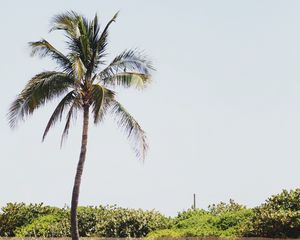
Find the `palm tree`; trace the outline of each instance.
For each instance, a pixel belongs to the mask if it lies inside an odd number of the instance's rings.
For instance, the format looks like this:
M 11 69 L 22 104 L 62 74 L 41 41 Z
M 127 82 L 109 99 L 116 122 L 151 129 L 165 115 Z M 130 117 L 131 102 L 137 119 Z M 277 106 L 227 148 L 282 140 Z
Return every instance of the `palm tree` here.
M 32 55 L 47 56 L 55 60 L 58 65 L 58 71 L 44 71 L 34 76 L 27 84 L 11 105 L 8 113 L 9 123 L 12 128 L 16 126 L 18 121 L 31 114 L 38 108 L 53 99 L 62 97 L 49 120 L 43 135 L 44 140 L 50 128 L 66 113 L 66 121 L 62 136 L 61 143 L 68 134 L 71 120 L 78 111 L 83 111 L 83 125 L 80 155 L 74 182 L 71 204 L 71 235 L 73 240 L 79 240 L 77 210 L 81 178 L 86 157 L 89 119 L 90 111 L 95 124 L 100 123 L 107 112 L 114 114 L 118 125 L 124 128 L 138 158 L 143 160 L 147 149 L 147 143 L 145 133 L 137 122 L 116 99 L 116 93 L 110 89 L 116 86 L 143 88 L 149 84 L 152 70 L 154 70 L 150 61 L 140 52 L 136 50 L 126 50 L 116 57 L 109 65 L 104 65 L 108 40 L 108 27 L 116 20 L 118 12 L 102 30 L 99 25 L 97 15 L 90 21 L 81 15 L 73 11 L 54 16 L 50 32 L 56 30 L 63 30 L 67 39 L 67 53 L 65 54 L 59 51 L 45 39 L 28 43 L 32 49 Z

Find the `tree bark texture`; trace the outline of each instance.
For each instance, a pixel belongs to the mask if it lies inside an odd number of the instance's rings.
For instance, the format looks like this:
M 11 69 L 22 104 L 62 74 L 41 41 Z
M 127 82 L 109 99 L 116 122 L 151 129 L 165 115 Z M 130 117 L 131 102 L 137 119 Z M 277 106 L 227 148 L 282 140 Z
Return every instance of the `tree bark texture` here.
M 77 167 L 75 179 L 73 188 L 71 204 L 71 234 L 72 240 L 79 240 L 78 220 L 77 217 L 77 210 L 79 195 L 80 190 L 81 178 L 83 170 L 86 157 L 87 145 L 88 132 L 89 116 L 89 108 L 88 106 L 84 106 L 83 117 L 83 126 L 82 135 L 81 148 L 79 160 Z

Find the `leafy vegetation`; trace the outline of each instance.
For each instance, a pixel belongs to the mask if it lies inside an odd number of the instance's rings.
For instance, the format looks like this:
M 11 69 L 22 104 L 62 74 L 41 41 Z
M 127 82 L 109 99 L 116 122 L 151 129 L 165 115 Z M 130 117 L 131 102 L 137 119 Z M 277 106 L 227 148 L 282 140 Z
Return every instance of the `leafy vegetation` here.
M 51 214 L 43 216 L 42 216 L 33 220 L 32 221 L 32 222 L 26 225 L 16 229 L 16 236 L 19 237 L 59 237 L 70 236 L 70 223 L 69 218 L 64 217 L 64 215 L 60 214 Z
M 210 205 L 207 210 L 200 209 L 183 211 L 173 218 L 168 218 L 155 211 L 147 211 L 123 208 L 115 206 L 83 207 L 78 207 L 78 220 L 80 236 L 85 237 L 93 236 L 98 237 L 146 237 L 150 238 L 167 237 L 273 237 L 296 238 L 300 238 L 300 189 L 288 191 L 284 190 L 280 194 L 272 196 L 259 206 L 251 209 L 237 203 L 232 200 L 227 203 L 222 202 Z M 40 204 L 10 203 L 3 207 L 0 216 L 0 236 L 4 236 L 11 237 L 15 236 L 22 237 L 67 237 L 71 236 L 70 229 L 70 208 L 65 208 L 61 209 Z
M 246 236 L 250 236 L 257 237 L 255 236 L 270 237 L 284 237 L 295 238 L 300 237 L 300 189 L 296 189 L 290 191 L 284 190 L 279 194 L 273 196 L 266 200 L 266 202 L 260 206 L 253 209 L 254 214 L 247 229 L 245 229 L 244 234 Z
M 99 216 L 96 227 L 96 236 L 115 237 L 142 237 L 146 236 L 150 232 L 159 229 L 167 228 L 169 223 L 169 219 L 165 217 L 161 214 L 155 211 L 144 211 L 140 209 L 137 210 L 120 208 L 114 206 L 107 208 L 102 208 L 100 213 L 97 215 Z
M 93 236 L 104 237 L 144 237 L 150 232 L 159 229 L 167 228 L 170 223 L 170 219 L 155 211 L 147 211 L 123 208 L 112 206 L 106 206 L 90 207 L 78 207 L 78 223 L 80 236 L 85 237 Z M 49 207 L 42 204 L 37 205 L 27 205 L 23 203 L 21 204 L 9 204 L 1 210 L 4 212 L 0 214 L 0 236 L 34 237 L 67 237 L 71 236 L 70 229 L 70 208 L 65 208 L 61 209 Z M 30 212 L 34 207 L 35 211 L 39 214 L 33 214 Z M 51 209 L 45 212 L 45 209 Z
M 300 189 L 296 189 L 290 191 L 284 190 L 279 194 L 272 196 L 261 205 L 252 209 L 248 209 L 244 206 L 237 204 L 232 200 L 227 204 L 223 202 L 209 206 L 208 211 L 200 210 L 190 210 L 180 213 L 173 219 L 173 223 L 170 228 L 151 232 L 148 236 L 153 238 L 162 237 L 204 237 L 208 236 L 213 237 L 269 237 L 292 238 L 300 238 Z
M 208 211 L 202 210 L 190 210 L 179 213 L 177 217 L 173 218 L 172 227 L 168 229 L 158 230 L 152 232 L 147 236 L 151 238 L 164 237 L 231 237 L 240 236 L 242 227 L 251 216 L 252 210 L 238 204 L 231 200 L 229 204 L 224 203 L 222 202 L 216 205 L 210 206 Z
M 0 215 L 0 236 L 12 237 L 16 235 L 16 229 L 31 223 L 32 220 L 49 214 L 53 214 L 61 210 L 60 209 L 42 205 L 44 204 L 31 204 L 27 205 L 24 203 L 9 203 L 4 207 L 2 208 L 2 212 Z

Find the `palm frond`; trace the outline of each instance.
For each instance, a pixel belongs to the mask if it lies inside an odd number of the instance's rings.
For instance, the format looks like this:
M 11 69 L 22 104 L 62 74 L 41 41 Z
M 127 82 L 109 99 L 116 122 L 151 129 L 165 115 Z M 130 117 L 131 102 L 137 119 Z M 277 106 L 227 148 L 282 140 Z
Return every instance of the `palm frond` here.
M 125 86 L 131 86 L 127 83 L 130 79 L 136 81 L 136 77 L 138 76 L 142 77 L 142 83 L 147 86 L 147 81 L 151 79 L 151 73 L 154 69 L 150 60 L 148 60 L 146 56 L 142 55 L 141 53 L 136 50 L 129 50 L 125 51 L 119 55 L 102 71 L 98 74 L 98 78 L 101 83 L 110 85 L 118 84 L 118 80 L 122 79 L 127 81 L 119 81 L 119 83 L 126 83 Z M 116 82 L 113 84 L 113 80 Z M 135 77 L 132 76 L 135 74 Z M 120 77 L 115 77 L 118 76 Z
M 142 129 L 138 123 L 127 111 L 119 102 L 115 101 L 114 101 L 112 105 L 112 113 L 116 118 L 118 126 L 124 129 L 132 145 L 134 151 L 135 151 L 136 155 L 139 159 L 144 160 L 148 146 L 146 137 L 145 133 Z
M 74 12 L 67 12 L 67 13 L 55 16 L 53 21 L 54 27 L 50 30 L 65 30 L 68 39 L 67 42 L 67 46 L 70 52 L 66 58 L 69 58 L 75 55 L 79 56 L 82 62 L 84 63 L 85 67 L 87 67 L 91 57 L 91 52 L 89 42 L 90 29 L 90 25 L 87 19 L 80 15 Z
M 9 123 L 12 128 L 16 126 L 19 120 L 23 120 L 26 115 L 32 114 L 34 110 L 48 101 L 53 99 L 55 97 L 60 95 L 65 92 L 71 87 L 73 87 L 73 80 L 67 74 L 60 72 L 51 71 L 47 71 L 36 75 L 27 83 L 25 87 L 12 104 L 11 104 L 8 115 Z
M 79 101 L 75 99 L 72 104 L 67 114 L 66 119 L 66 123 L 61 137 L 61 141 L 60 146 L 62 147 L 64 141 L 67 137 L 69 132 L 70 124 L 73 117 L 74 119 L 76 112 L 77 114 L 76 110 L 82 107 Z
M 80 33 L 80 35 L 88 35 L 89 31 L 88 33 L 89 29 L 89 24 L 88 20 L 84 17 L 83 16 L 79 16 L 78 25 Z
M 115 21 L 119 13 L 118 11 L 113 17 L 107 24 L 101 33 L 100 37 L 98 39 L 98 35 L 100 30 L 98 23 L 97 14 L 91 24 L 94 28 L 93 34 L 91 34 L 90 43 L 92 50 L 93 51 L 89 68 L 89 73 L 91 76 L 92 72 L 96 71 L 99 65 L 100 64 L 104 64 L 104 60 L 100 60 L 102 59 L 106 56 L 105 52 L 108 42 L 107 44 L 108 32 L 109 26 Z
M 82 62 L 86 65 L 84 66 L 88 66 L 91 58 L 91 52 L 89 38 L 89 24 L 87 20 L 81 16 L 79 19 L 79 23 L 78 23 L 80 34 L 79 38 L 81 51 L 81 56 Z
M 88 33 L 89 25 L 87 19 L 75 12 L 72 11 L 57 15 L 53 18 L 52 22 L 53 26 L 50 31 L 57 30 L 64 30 L 69 40 L 67 41 L 68 47 L 71 51 L 71 54 L 76 53 L 80 56 L 81 60 L 85 66 L 88 66 L 88 62 L 90 49 L 89 48 Z
M 72 11 L 61 14 L 55 15 L 53 19 L 52 20 L 52 27 L 50 30 L 50 32 L 56 30 L 64 30 L 69 38 L 77 38 L 80 36 L 80 32 L 78 24 L 80 17 L 80 15 L 73 11 Z
M 97 43 L 97 59 L 96 63 L 98 63 L 97 61 L 101 60 L 99 59 L 105 56 L 104 52 L 105 52 L 107 46 L 108 30 L 111 24 L 116 21 L 117 15 L 118 17 L 119 12 L 117 12 L 113 17 L 107 24 L 101 34 L 99 39 Z
M 89 78 L 94 70 L 94 67 L 97 67 L 98 63 L 95 64 L 95 60 L 97 52 L 97 47 L 98 37 L 100 29 L 100 27 L 98 23 L 98 19 L 97 14 L 96 14 L 93 20 L 90 22 L 89 27 L 89 36 L 88 34 L 89 40 L 89 44 L 92 52 L 91 57 L 89 64 L 87 68 L 87 75 Z
M 74 89 L 73 91 L 69 92 L 60 102 L 57 106 L 50 118 L 43 134 L 42 140 L 43 142 L 47 134 L 50 129 L 56 122 L 59 118 L 61 120 L 63 113 L 66 107 L 70 105 L 74 100 L 75 96 L 76 98 L 77 93 Z
M 108 32 L 109 26 L 114 22 L 115 22 L 117 17 L 119 13 L 119 10 L 107 24 L 102 32 L 100 37 L 98 41 L 98 45 L 99 49 L 100 52 L 102 48 L 100 48 L 104 46 L 102 45 L 107 42 Z
M 81 81 L 84 77 L 86 72 L 86 68 L 80 57 L 80 56 L 75 53 L 72 55 L 70 55 L 70 57 L 72 64 L 72 69 L 73 77 L 74 77 L 77 84 L 81 82 Z
M 99 39 L 98 35 L 99 36 L 100 27 L 98 21 L 98 17 L 96 13 L 94 19 L 90 22 L 89 27 L 89 36 L 90 40 L 89 38 L 90 44 L 92 49 L 96 49 L 98 40 Z
M 62 68 L 66 73 L 70 73 L 71 69 L 71 64 L 69 60 L 64 54 L 59 51 L 47 41 L 43 39 L 41 41 L 33 42 L 29 42 L 29 46 L 32 48 L 31 55 L 32 56 L 38 55 L 41 57 L 49 56 L 57 62 Z
M 121 72 L 123 73 L 118 73 L 113 75 L 109 77 L 104 78 L 100 81 L 106 86 L 114 86 L 133 87 L 138 89 L 142 89 L 146 87 L 151 81 L 151 76 L 146 74 L 141 73 L 129 72 Z
M 96 124 L 100 122 L 103 118 L 103 117 L 106 113 L 109 107 L 111 102 L 114 100 L 115 94 L 114 92 L 98 84 L 93 84 L 92 87 L 92 94 L 91 98 L 92 102 L 92 111 L 94 115 L 94 123 Z
M 101 111 L 102 106 L 103 108 L 104 96 L 104 90 L 101 86 L 97 84 L 93 84 L 92 95 L 92 109 L 94 116 L 94 123 L 96 124 L 101 119 L 102 119 L 103 114 L 100 114 L 104 111 Z

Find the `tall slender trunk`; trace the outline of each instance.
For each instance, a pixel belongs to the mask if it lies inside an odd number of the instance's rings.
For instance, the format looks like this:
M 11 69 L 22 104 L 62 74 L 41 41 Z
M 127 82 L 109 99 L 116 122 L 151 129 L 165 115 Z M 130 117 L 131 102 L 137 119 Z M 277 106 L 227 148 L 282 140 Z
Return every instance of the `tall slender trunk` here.
M 89 111 L 89 106 L 84 106 L 83 122 L 82 139 L 81 146 L 81 150 L 79 160 L 77 167 L 75 179 L 73 189 L 71 205 L 71 234 L 72 240 L 79 240 L 79 232 L 78 227 L 77 210 L 78 202 L 80 189 L 81 179 L 82 174 L 86 156 L 87 143 L 88 133 Z

